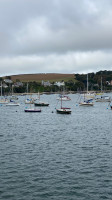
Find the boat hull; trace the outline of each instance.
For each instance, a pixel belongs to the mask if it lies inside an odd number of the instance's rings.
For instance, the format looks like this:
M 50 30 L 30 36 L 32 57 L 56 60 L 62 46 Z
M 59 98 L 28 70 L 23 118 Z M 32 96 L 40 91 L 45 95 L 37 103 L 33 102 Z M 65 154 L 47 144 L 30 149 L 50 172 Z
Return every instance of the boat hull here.
M 111 100 L 109 99 L 96 99 L 96 102 L 111 102 Z
M 34 103 L 35 106 L 49 106 L 49 104 L 45 103 Z
M 38 109 L 26 109 L 23 111 L 28 112 L 41 112 L 41 109 L 36 110 Z
M 62 114 L 71 114 L 71 110 L 63 109 L 56 109 L 57 113 Z
M 93 106 L 95 104 L 91 103 L 79 103 L 80 106 Z
M 18 103 L 13 104 L 15 103 L 12 104 L 10 103 L 5 105 L 8 106 L 20 106 L 20 104 Z

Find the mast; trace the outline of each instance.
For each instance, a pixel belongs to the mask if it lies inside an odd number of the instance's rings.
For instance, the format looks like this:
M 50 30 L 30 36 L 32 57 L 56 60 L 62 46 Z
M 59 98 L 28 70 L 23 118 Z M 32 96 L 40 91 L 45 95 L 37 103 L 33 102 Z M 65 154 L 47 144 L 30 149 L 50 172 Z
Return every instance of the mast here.
M 101 77 L 101 94 L 102 92 L 102 75 Z
M 61 96 L 61 109 L 62 107 L 62 94 Z
M 87 75 L 87 95 L 88 93 L 88 73 Z
M 13 84 L 12 86 L 12 96 L 13 94 Z
M 1 98 L 2 96 L 2 80 L 1 82 Z
M 27 95 L 28 93 L 28 81 L 27 83 Z

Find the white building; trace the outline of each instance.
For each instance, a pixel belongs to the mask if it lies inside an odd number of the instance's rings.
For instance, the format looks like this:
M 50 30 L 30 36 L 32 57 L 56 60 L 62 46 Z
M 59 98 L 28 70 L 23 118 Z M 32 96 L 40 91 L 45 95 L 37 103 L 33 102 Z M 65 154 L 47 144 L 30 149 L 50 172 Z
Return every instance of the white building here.
M 63 82 L 55 82 L 54 86 L 55 85 L 59 87 L 62 86 L 65 86 L 65 83 Z
M 13 83 L 13 81 L 9 79 L 4 79 L 5 84 L 6 83 L 11 83 L 9 84 Z
M 41 84 L 45 86 L 45 87 L 53 85 L 49 82 L 50 81 L 45 82 L 42 80 Z

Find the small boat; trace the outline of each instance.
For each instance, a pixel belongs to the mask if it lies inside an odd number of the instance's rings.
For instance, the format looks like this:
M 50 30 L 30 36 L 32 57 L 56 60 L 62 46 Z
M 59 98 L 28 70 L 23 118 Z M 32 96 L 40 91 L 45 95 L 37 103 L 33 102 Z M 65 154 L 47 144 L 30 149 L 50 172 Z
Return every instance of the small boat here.
M 82 94 L 82 97 L 85 97 L 87 99 L 94 99 L 95 98 L 95 94 L 93 93 L 85 93 L 87 94 Z
M 65 95 L 59 95 L 59 97 L 57 97 L 57 100 L 59 100 L 62 101 L 60 100 L 65 101 L 70 101 L 71 99 L 69 96 Z
M 18 100 L 18 97 L 16 95 L 12 95 L 10 99 L 13 100 Z
M 64 107 L 66 108 L 62 107 L 60 109 L 56 109 L 57 113 L 62 114 L 71 114 L 71 110 L 72 109 L 68 108 Z
M 88 93 L 88 73 L 87 76 L 87 91 L 85 95 L 85 92 L 82 99 L 80 99 L 79 106 L 93 106 L 94 105 L 93 100 L 94 95 L 93 97 L 92 95 Z M 91 99 L 90 97 L 91 95 Z M 89 94 L 89 95 L 88 96 L 88 94 Z
M 89 100 L 84 100 L 84 101 L 79 103 L 80 106 L 93 106 L 95 104 L 91 101 L 94 99 L 87 99 Z
M 62 107 L 62 96 L 61 99 L 61 108 L 57 109 L 56 110 L 57 113 L 62 114 L 71 114 L 71 109 L 67 107 Z
M 3 97 L 2 92 L 2 82 L 1 80 L 1 84 L 0 88 L 1 86 L 1 91 L 0 104 L 5 104 L 9 103 L 9 100 L 5 97 Z
M 39 103 L 35 102 L 34 105 L 37 106 L 49 106 L 49 104 L 44 102 L 37 102 Z
M 28 112 L 41 112 L 41 109 L 29 108 L 27 110 L 27 108 L 23 111 Z
M 102 87 L 102 76 L 101 79 L 101 94 L 99 94 L 101 95 L 97 97 L 96 95 L 96 100 L 95 98 L 96 102 L 111 102 L 111 97 L 110 97 L 106 95 L 103 94 L 105 93 L 102 93 L 103 92 Z
M 8 104 L 9 102 L 9 100 L 4 98 L 5 99 L 1 98 L 3 99 L 0 99 L 0 104 Z
M 38 100 L 34 102 L 34 105 L 37 106 L 49 106 L 49 103 L 43 102 L 40 101 L 40 95 L 38 91 Z
M 36 109 L 33 105 L 33 108 L 31 103 L 30 102 L 30 107 L 28 109 L 27 106 L 24 110 L 24 112 L 41 112 L 41 109 Z
M 19 106 L 21 105 L 17 102 L 11 101 L 7 104 L 5 105 L 7 106 Z
M 108 96 L 103 96 L 99 97 L 95 99 L 97 103 L 98 102 L 111 102 L 111 98 Z
M 32 99 L 27 99 L 25 100 L 25 104 L 34 104 L 34 99 L 30 98 Z

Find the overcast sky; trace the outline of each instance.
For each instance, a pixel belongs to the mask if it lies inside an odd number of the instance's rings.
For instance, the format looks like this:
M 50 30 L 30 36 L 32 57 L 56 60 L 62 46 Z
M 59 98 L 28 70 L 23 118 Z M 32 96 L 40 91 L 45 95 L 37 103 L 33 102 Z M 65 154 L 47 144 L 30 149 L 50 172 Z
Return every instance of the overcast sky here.
M 95 72 L 101 70 L 112 70 L 112 0 L 0 0 L 0 76 L 26 73 L 82 73 Z

